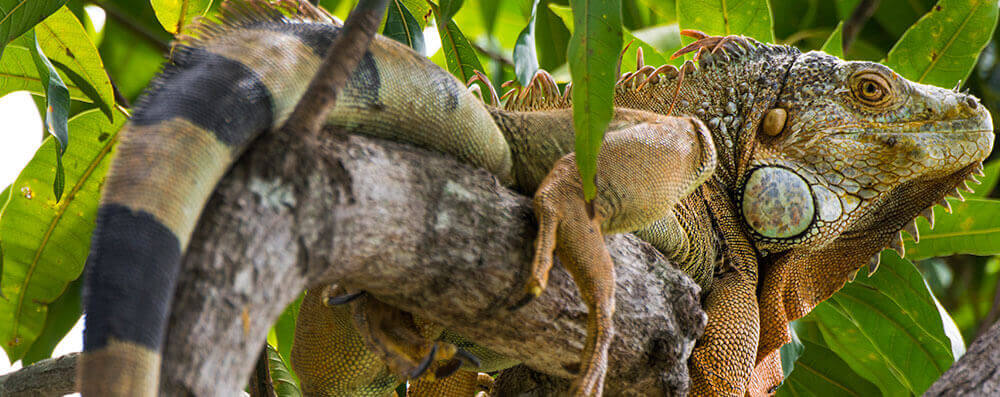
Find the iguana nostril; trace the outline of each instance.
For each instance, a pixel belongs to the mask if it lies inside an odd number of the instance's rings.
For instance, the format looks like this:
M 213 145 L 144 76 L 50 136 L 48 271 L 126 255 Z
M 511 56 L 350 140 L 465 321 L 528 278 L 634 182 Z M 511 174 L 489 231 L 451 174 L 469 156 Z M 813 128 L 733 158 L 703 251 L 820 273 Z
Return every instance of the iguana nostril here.
M 978 105 L 978 101 L 973 97 L 969 96 L 965 96 L 965 101 L 968 107 L 969 106 L 973 110 L 977 109 Z

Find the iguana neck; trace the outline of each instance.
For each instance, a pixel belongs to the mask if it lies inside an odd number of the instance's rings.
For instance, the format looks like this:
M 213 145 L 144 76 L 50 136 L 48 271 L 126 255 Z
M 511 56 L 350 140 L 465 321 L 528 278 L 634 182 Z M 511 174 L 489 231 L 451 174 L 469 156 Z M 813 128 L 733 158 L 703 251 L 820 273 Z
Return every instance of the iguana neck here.
M 774 106 L 781 91 L 789 69 L 800 52 L 794 47 L 764 44 L 748 39 L 723 43 L 712 52 L 702 48 L 694 57 L 696 61 L 688 61 L 678 69 L 668 69 L 656 76 L 625 76 L 616 87 L 615 105 L 653 111 L 664 114 L 693 116 L 699 118 L 711 129 L 716 146 L 719 162 L 714 176 L 733 198 L 739 175 L 743 175 L 755 148 L 753 139 L 766 112 Z

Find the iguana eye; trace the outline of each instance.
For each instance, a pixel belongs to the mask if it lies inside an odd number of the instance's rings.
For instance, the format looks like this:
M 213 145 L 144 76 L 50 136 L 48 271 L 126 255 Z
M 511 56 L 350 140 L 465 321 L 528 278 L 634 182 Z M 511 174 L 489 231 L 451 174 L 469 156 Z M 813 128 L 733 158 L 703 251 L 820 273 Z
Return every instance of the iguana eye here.
M 852 86 L 852 92 L 856 98 L 864 104 L 870 106 L 880 106 L 886 104 L 892 97 L 891 87 L 888 81 L 882 75 L 869 71 L 859 73 L 853 77 Z

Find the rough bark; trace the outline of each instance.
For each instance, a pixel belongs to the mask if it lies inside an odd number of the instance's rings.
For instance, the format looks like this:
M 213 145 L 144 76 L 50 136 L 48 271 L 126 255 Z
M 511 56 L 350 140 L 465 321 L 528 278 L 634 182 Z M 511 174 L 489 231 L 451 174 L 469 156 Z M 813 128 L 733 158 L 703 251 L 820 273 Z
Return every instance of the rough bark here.
M 59 396 L 75 392 L 75 370 L 78 353 L 73 353 L 61 357 L 42 360 L 12 373 L 0 377 L 0 396 L 9 397 L 28 397 Z
M 1000 322 L 996 322 L 987 332 L 982 334 L 974 341 L 965 354 L 926 391 L 924 396 L 993 396 L 1000 395 Z
M 174 301 L 165 350 L 161 385 L 168 394 L 231 395 L 245 386 L 268 330 L 281 312 L 306 286 L 334 282 L 356 290 L 366 290 L 386 302 L 448 326 L 483 345 L 522 360 L 536 370 L 563 377 L 571 376 L 564 367 L 577 361 L 585 333 L 585 311 L 573 282 L 559 265 L 553 270 L 549 287 L 540 298 L 513 313 L 505 309 L 520 296 L 535 230 L 529 200 L 500 186 L 493 176 L 435 153 L 388 142 L 329 134 L 319 149 L 297 149 L 285 134 L 271 134 L 255 145 L 222 182 L 207 207 L 184 260 L 182 274 Z M 617 336 L 612 349 L 607 389 L 609 393 L 680 394 L 687 388 L 686 359 L 706 320 L 699 306 L 697 286 L 650 247 L 630 235 L 608 238 L 617 266 Z M 302 156 L 299 150 L 319 155 Z

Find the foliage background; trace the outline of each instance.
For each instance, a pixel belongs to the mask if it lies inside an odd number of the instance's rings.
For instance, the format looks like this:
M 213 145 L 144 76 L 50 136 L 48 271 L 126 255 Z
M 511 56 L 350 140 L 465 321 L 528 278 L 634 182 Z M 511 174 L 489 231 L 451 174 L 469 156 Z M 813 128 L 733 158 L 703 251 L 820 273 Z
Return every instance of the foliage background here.
M 573 80 L 581 171 L 590 174 L 607 118 L 614 75 L 636 70 L 636 52 L 641 47 L 646 65 L 678 64 L 691 56 L 670 60 L 670 54 L 691 39 L 680 37 L 679 29 L 696 29 L 711 34 L 741 34 L 806 50 L 821 49 L 848 59 L 882 61 L 909 79 L 950 88 L 960 82 L 982 100 L 995 116 L 1000 115 L 1000 49 L 996 40 L 997 2 L 992 0 L 745 0 L 741 1 L 663 0 L 626 0 L 599 2 L 557 0 L 512 1 L 490 0 L 443 1 L 433 5 L 421 0 L 392 0 L 382 32 L 419 50 L 466 82 L 477 69 L 485 72 L 496 88 L 509 79 L 525 85 L 539 68 L 549 70 L 561 84 Z M 0 138 L 0 146 L 14 134 L 29 134 L 45 141 L 15 182 L 0 194 L 0 343 L 10 359 L 28 364 L 51 356 L 54 347 L 80 317 L 79 276 L 87 254 L 100 186 L 129 108 L 169 54 L 171 33 L 182 33 L 193 18 L 217 15 L 219 0 L 0 0 L 0 94 L 30 91 L 45 122 L 45 130 L 7 129 Z M 1000 258 L 1000 201 L 995 200 L 1000 163 L 988 161 L 982 185 L 964 202 L 950 200 L 953 216 L 936 207 L 936 229 L 920 219 L 921 242 L 906 235 L 906 257 L 884 251 L 881 270 L 869 278 L 864 274 L 793 327 L 798 340 L 782 349 L 788 378 L 779 395 L 919 395 L 964 352 L 965 345 L 1000 317 Z M 286 369 L 297 306 L 292 305 L 269 334 L 268 361 L 286 396 L 295 394 L 295 375 Z M 318 3 L 344 19 L 354 2 L 350 1 L 322 0 Z M 107 17 L 103 26 L 95 26 L 85 7 L 99 7 Z M 627 43 L 620 65 L 615 61 Z

